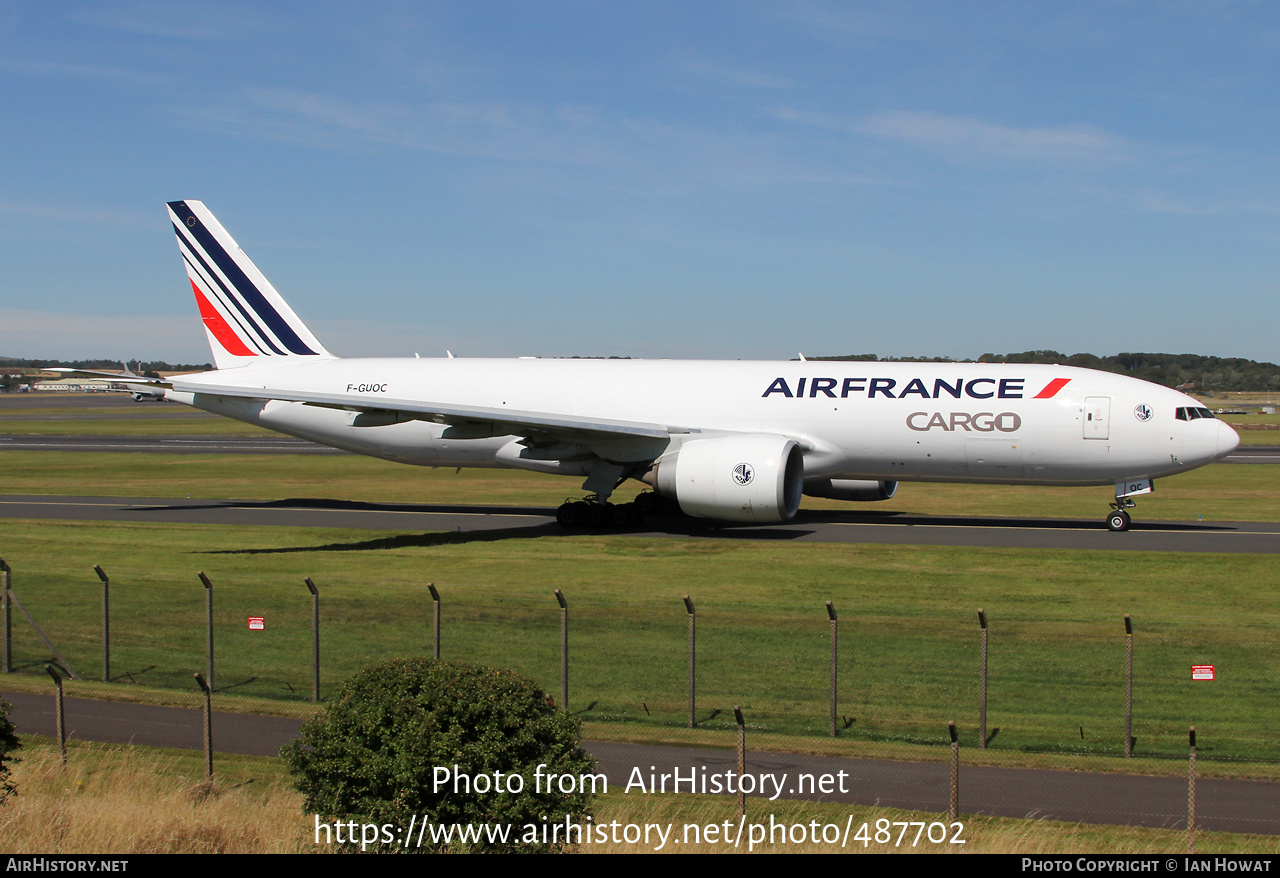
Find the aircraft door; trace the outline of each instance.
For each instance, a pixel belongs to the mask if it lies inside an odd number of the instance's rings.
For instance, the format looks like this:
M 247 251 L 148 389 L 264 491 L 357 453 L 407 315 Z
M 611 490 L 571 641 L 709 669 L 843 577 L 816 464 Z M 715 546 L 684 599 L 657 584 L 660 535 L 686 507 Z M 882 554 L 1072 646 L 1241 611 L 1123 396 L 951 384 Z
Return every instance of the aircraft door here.
M 1086 397 L 1084 408 L 1083 434 L 1085 439 L 1100 439 L 1105 440 L 1109 438 L 1109 419 L 1110 397 Z

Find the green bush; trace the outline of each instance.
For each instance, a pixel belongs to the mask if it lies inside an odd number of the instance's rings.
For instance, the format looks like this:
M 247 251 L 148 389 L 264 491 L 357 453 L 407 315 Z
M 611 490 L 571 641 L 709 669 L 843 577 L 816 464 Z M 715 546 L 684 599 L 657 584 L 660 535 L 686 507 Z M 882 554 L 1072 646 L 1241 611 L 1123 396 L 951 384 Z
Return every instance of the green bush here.
M 10 755 L 12 750 L 17 750 L 20 746 L 13 724 L 8 718 L 8 714 L 12 709 L 12 705 L 4 699 L 0 699 L 0 802 L 16 790 L 10 779 L 10 763 L 18 760 Z
M 565 793 L 545 775 L 589 776 L 595 767 L 579 746 L 579 722 L 557 708 L 534 682 L 512 671 L 452 662 L 417 659 L 392 661 L 365 669 L 344 686 L 324 713 L 303 725 L 300 739 L 282 750 L 308 811 L 318 815 L 318 835 L 357 849 L 534 851 L 563 848 L 565 823 L 586 824 L 593 792 L 588 781 Z M 481 837 L 459 838 L 457 826 L 480 827 Z M 559 824 L 559 844 L 543 837 L 543 827 Z M 456 831 L 451 838 L 432 836 L 451 827 Z

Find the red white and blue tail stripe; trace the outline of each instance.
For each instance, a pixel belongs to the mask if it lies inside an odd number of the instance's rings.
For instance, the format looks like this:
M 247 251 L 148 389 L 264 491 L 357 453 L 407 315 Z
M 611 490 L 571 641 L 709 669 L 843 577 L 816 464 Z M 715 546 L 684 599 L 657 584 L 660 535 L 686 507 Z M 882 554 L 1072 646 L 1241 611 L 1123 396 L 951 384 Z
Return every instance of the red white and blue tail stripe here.
M 218 369 L 224 369 L 256 362 L 261 357 L 331 357 L 315 337 L 217 220 L 200 201 L 188 200 L 167 203 L 180 249 Z

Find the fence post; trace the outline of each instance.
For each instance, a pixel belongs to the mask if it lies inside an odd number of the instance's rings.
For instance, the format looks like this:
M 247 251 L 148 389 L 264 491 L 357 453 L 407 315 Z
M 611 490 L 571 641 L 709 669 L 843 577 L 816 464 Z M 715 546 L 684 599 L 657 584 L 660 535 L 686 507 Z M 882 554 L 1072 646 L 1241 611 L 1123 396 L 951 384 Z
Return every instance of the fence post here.
M 1195 840 L 1195 814 L 1196 810 L 1195 797 L 1196 763 L 1196 730 L 1193 725 L 1189 732 L 1189 764 L 1188 789 L 1187 853 L 1193 853 Z
M 11 568 L 4 560 L 0 558 L 0 607 L 3 617 L 2 623 L 4 640 L 3 647 L 3 672 L 8 673 L 12 672 L 12 637 L 10 592 L 11 584 Z
M 1133 753 L 1132 716 L 1133 662 L 1133 631 L 1131 618 L 1129 614 L 1125 614 L 1124 619 L 1126 635 L 1125 700 L 1125 757 L 1132 757 Z
M 948 820 L 951 824 L 958 820 L 959 810 L 959 742 L 955 722 L 951 720 L 948 724 L 951 747 L 950 792 L 949 801 Z
M 206 592 L 206 630 L 207 652 L 207 685 L 211 690 L 214 685 L 214 657 L 213 624 L 213 604 L 212 583 L 202 570 L 197 574 Z
M 683 599 L 686 607 L 688 619 L 688 728 L 695 728 L 695 691 L 696 671 L 695 673 L 696 616 L 694 606 L 689 595 L 685 595 Z
M 825 605 L 829 616 L 830 624 L 830 737 L 837 737 L 837 656 L 838 628 L 837 615 L 832 602 L 828 600 Z
M 311 578 L 307 577 L 304 581 L 311 595 L 312 619 L 312 663 L 313 701 L 320 702 L 320 657 L 319 634 L 319 599 L 318 590 Z
M 555 595 L 561 610 L 561 707 L 568 712 L 568 677 L 569 673 L 568 642 L 568 613 L 567 602 L 560 589 L 555 589 Z
M 980 635 L 981 643 L 979 710 L 980 749 L 987 749 L 987 702 L 988 680 L 988 626 L 984 609 L 978 609 L 978 615 L 981 631 Z
M 103 682 L 110 682 L 109 659 L 109 579 L 100 565 L 94 565 L 93 569 L 101 581 L 102 585 L 102 624 L 103 656 Z
M 438 661 L 441 655 L 440 645 L 441 611 L 441 601 L 439 593 L 433 583 L 429 583 L 428 588 L 433 600 L 433 658 Z
M 211 694 L 212 688 L 199 673 L 195 673 L 193 676 L 202 691 L 204 696 L 203 717 L 203 732 L 205 771 L 206 779 L 211 779 L 213 774 L 212 761 L 211 707 Z
M 62 764 L 65 768 L 67 762 L 64 706 L 62 678 L 52 664 L 46 664 L 45 669 L 54 681 L 56 689 L 56 707 L 55 711 L 56 721 L 56 733 L 59 744 L 59 751 Z
M 745 792 L 741 780 L 745 772 L 745 722 L 740 705 L 734 705 L 734 713 L 738 731 L 737 751 L 738 761 L 737 766 L 739 782 L 738 787 L 738 801 L 740 818 L 745 818 Z

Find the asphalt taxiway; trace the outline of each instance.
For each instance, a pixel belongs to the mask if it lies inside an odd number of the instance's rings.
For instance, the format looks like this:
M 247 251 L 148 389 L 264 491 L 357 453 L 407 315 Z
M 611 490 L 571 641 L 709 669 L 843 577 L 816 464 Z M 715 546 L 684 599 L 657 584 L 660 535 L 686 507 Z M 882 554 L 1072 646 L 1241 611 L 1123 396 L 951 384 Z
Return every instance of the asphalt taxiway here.
M 516 539 L 549 536 L 567 537 L 583 533 L 617 533 L 634 536 L 708 538 L 807 542 L 1135 551 L 1251 553 L 1280 553 L 1280 524 L 1264 522 L 1136 522 L 1128 533 L 1111 533 L 1101 521 L 1016 518 L 928 516 L 923 515 L 802 510 L 792 522 L 764 526 L 717 523 L 678 517 L 655 518 L 633 531 L 565 530 L 555 522 L 555 508 L 358 502 L 320 499 L 292 499 L 267 501 L 215 500 L 192 498 L 86 497 L 41 495 L 0 495 L 0 518 L 99 521 L 163 524 L 208 524 L 406 531 L 402 540 L 453 541 Z M 370 549 L 385 544 L 385 537 L 367 540 Z M 361 541 L 347 538 L 343 545 L 358 547 Z

